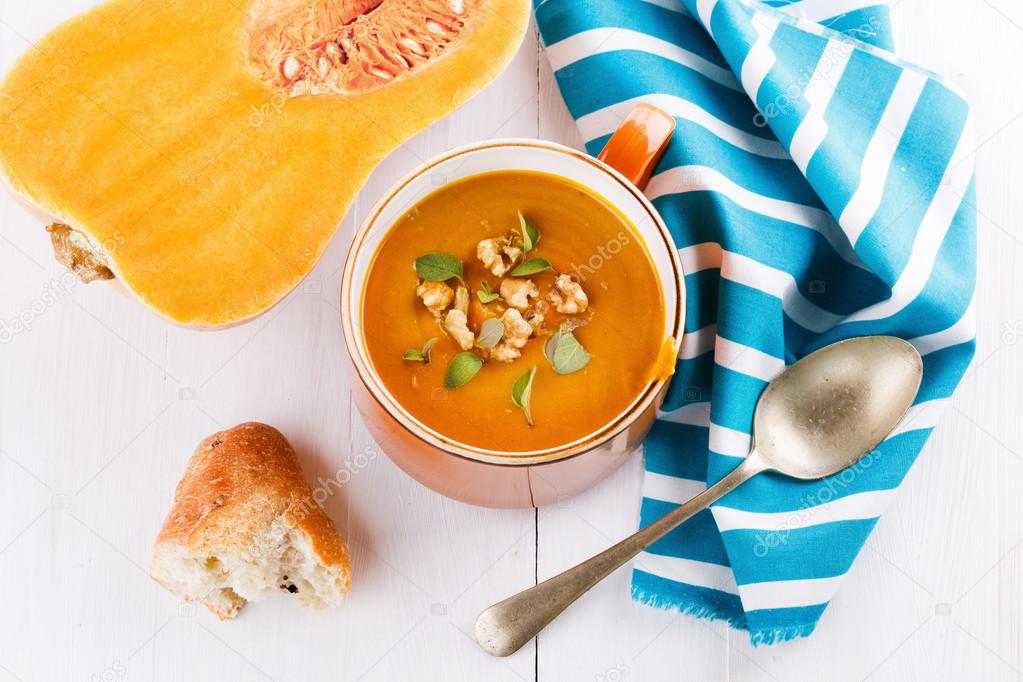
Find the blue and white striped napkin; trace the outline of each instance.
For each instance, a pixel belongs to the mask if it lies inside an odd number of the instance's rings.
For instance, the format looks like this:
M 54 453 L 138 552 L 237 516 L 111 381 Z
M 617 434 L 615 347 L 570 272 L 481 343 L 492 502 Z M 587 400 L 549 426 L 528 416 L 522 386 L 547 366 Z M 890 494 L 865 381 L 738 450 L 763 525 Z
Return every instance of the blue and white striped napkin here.
M 917 403 L 894 435 L 854 468 L 821 482 L 798 482 L 773 475 L 758 477 L 636 558 L 632 594 L 640 602 L 726 621 L 748 631 L 755 644 L 809 635 L 919 451 L 971 360 L 974 351 L 975 215 L 970 112 L 965 100 L 940 79 L 893 56 L 888 9 L 873 0 L 586 0 L 541 0 L 536 5 L 537 22 L 561 90 L 591 153 L 597 153 L 635 102 L 648 101 L 675 116 L 678 129 L 646 192 L 678 241 L 688 285 L 687 337 L 663 413 L 647 441 L 641 524 L 645 525 L 729 472 L 749 450 L 753 408 L 765 384 L 788 364 L 825 345 L 854 335 L 893 334 L 910 340 L 924 356 L 924 379 Z

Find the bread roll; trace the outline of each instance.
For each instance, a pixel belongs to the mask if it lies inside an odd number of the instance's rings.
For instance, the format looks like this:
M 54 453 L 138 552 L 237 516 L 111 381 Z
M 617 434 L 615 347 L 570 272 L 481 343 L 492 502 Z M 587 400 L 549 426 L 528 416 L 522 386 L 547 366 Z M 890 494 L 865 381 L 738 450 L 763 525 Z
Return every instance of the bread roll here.
M 156 541 L 150 572 L 154 579 L 177 596 L 189 601 L 199 601 L 221 619 L 233 619 L 247 601 L 256 601 L 275 592 L 291 593 L 304 606 L 321 607 L 337 605 L 349 587 L 351 570 L 347 546 L 328 516 L 315 500 L 291 445 L 279 431 L 261 423 L 246 423 L 208 437 L 198 446 L 177 488 L 173 506 Z

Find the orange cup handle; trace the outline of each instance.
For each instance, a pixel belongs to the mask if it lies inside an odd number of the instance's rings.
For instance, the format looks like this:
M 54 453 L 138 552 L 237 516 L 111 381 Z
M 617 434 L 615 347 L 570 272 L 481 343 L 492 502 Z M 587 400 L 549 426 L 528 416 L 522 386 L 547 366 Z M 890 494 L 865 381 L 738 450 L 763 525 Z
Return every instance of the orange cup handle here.
M 636 106 L 618 127 L 598 157 L 602 161 L 615 169 L 640 190 L 644 189 L 673 134 L 676 125 L 673 117 L 652 105 L 641 103 Z

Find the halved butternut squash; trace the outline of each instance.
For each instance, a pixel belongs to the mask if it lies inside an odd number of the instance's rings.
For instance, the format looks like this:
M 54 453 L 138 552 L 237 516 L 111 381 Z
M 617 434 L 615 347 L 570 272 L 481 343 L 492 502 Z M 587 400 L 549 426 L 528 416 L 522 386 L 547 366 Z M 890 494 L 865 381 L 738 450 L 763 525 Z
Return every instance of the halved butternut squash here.
M 527 0 L 114 0 L 57 28 L 20 60 L 0 88 L 0 167 L 14 190 L 58 226 L 51 230 L 59 256 L 88 278 L 88 264 L 113 274 L 148 306 L 174 322 L 206 328 L 242 322 L 267 310 L 294 288 L 315 265 L 368 173 L 396 146 L 467 100 L 504 69 L 522 39 L 529 18 Z

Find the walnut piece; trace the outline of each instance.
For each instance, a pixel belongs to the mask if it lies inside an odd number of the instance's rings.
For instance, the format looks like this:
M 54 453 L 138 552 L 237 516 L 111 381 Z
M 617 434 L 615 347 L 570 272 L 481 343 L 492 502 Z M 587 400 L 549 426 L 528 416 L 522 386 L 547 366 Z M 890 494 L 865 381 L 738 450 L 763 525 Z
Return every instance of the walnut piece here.
M 445 308 L 450 305 L 455 296 L 454 291 L 446 283 L 438 282 L 422 281 L 417 288 L 416 293 L 422 300 L 424 304 L 435 316 L 439 317 Z
M 468 329 L 466 313 L 458 309 L 452 309 L 448 311 L 443 324 L 443 328 L 455 341 L 464 352 L 472 349 L 475 341 L 475 336 L 472 331 Z
M 454 300 L 454 308 L 468 315 L 469 303 L 470 299 L 468 290 L 465 286 L 459 285 L 455 293 Z
M 526 344 L 534 329 L 522 316 L 516 308 L 509 308 L 504 314 L 501 319 L 504 326 L 504 335 L 501 343 L 493 350 L 492 357 L 496 360 L 503 362 L 511 362 L 521 356 L 521 350 Z
M 545 319 L 544 314 L 538 310 L 527 311 L 525 318 L 526 320 L 534 330 L 534 334 L 540 335 L 539 334 L 543 328 L 543 326 Z
M 571 275 L 559 275 L 555 282 L 555 289 L 548 294 L 548 299 L 559 313 L 570 315 L 584 312 L 588 307 L 588 298 L 579 283 L 575 281 Z
M 521 259 L 523 252 L 516 237 L 510 237 L 506 236 L 481 240 L 477 246 L 477 257 L 481 262 L 494 276 L 501 277 L 507 272 Z
M 529 279 L 504 279 L 500 286 L 500 295 L 509 306 L 523 310 L 530 306 L 529 298 L 538 296 L 539 291 L 535 283 Z

